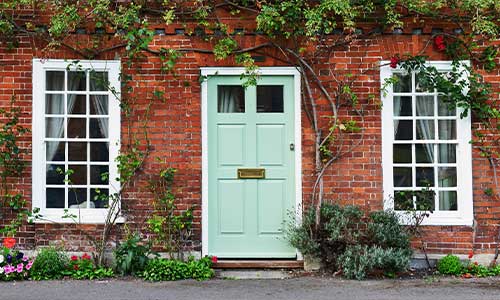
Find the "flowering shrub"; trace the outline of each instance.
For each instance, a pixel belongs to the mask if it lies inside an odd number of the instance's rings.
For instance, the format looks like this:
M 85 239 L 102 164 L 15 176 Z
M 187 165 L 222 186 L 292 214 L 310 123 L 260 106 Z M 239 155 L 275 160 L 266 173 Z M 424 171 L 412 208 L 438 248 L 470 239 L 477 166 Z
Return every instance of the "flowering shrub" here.
M 93 262 L 91 256 L 86 253 L 80 257 L 73 255 L 70 260 L 68 268 L 64 273 L 64 275 L 69 276 L 75 279 L 97 279 L 115 276 L 113 270 L 109 268 L 96 267 Z
M 16 244 L 9 241 L 12 241 L 8 239 L 6 243 L 4 238 L 3 248 L 0 254 L 0 280 L 8 281 L 12 280 L 27 279 L 29 276 L 30 270 L 33 264 L 33 260 L 31 260 L 21 252 L 10 249 Z

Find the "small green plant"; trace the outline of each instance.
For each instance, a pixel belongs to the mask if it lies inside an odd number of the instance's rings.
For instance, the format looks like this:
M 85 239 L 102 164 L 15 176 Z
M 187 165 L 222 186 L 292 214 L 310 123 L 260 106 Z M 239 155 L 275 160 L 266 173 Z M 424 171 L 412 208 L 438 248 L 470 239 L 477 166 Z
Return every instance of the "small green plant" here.
M 89 280 L 113 277 L 114 273 L 112 269 L 108 268 L 100 267 L 96 267 L 91 259 L 90 255 L 85 254 L 80 257 L 76 256 L 72 256 L 69 264 L 67 270 L 62 273 L 74 279 L 89 279 Z
M 452 275 L 460 275 L 463 273 L 464 269 L 464 265 L 457 256 L 449 254 L 444 257 L 440 259 L 437 265 L 437 269 L 441 274 Z
M 151 244 L 142 244 L 139 234 L 135 233 L 136 234 L 129 235 L 125 241 L 117 247 L 114 253 L 116 264 L 116 271 L 122 275 L 137 275 L 143 272 L 146 265 L 149 260 L 150 255 L 158 255 L 151 251 Z
M 67 267 L 69 263 L 69 259 L 64 252 L 54 247 L 49 247 L 47 248 L 43 248 L 37 255 L 32 267 L 30 277 L 34 280 L 45 280 L 60 279 L 64 276 L 63 274 Z
M 214 270 L 211 268 L 212 264 L 210 257 L 205 257 L 199 260 L 196 260 L 191 257 L 185 262 L 179 260 L 165 259 L 157 258 L 159 259 L 153 259 L 149 261 L 143 274 L 143 279 L 151 281 L 170 281 L 187 279 L 206 280 L 212 278 L 214 275 Z

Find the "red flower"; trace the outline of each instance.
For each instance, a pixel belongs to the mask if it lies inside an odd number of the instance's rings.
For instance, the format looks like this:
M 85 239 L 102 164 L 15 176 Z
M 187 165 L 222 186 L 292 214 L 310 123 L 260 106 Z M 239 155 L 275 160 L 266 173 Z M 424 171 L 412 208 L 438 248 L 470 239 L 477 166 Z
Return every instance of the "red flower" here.
M 76 255 L 72 255 L 74 256 L 71 256 L 71 260 L 74 261 L 78 260 L 78 257 Z
M 434 44 L 435 48 L 439 51 L 443 51 L 447 48 L 446 47 L 444 39 L 444 36 L 440 35 L 439 35 L 434 38 Z
M 79 265 L 75 264 L 74 266 L 73 264 L 73 269 L 75 270 L 79 270 Z
M 397 66 L 399 62 L 399 58 L 395 56 L 393 56 L 392 58 L 391 56 L 390 63 L 390 67 L 393 68 L 397 68 Z
M 212 256 L 211 259 L 212 263 L 217 263 L 218 261 L 218 260 L 217 256 Z
M 468 254 L 468 258 L 471 259 L 474 255 L 474 254 L 472 250 L 470 250 Z
M 91 258 L 91 256 L 86 253 L 84 253 L 81 258 L 85 260 L 90 260 Z
M 478 262 L 474 262 L 474 265 L 478 266 Z
M 3 242 L 3 246 L 9 249 L 13 248 L 16 243 L 16 240 L 13 238 L 4 238 Z

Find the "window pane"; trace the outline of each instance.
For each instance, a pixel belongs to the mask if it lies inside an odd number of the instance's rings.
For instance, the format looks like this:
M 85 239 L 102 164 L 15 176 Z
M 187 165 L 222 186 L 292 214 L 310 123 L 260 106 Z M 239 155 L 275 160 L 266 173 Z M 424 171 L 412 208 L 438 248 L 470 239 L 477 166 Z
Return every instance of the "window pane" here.
M 68 95 L 68 104 L 67 108 L 68 114 L 86 114 L 86 96 L 84 95 L 76 95 L 72 94 L 74 95 Z
M 438 115 L 441 116 L 456 116 L 456 108 L 453 104 L 451 105 L 442 100 L 439 100 L 438 103 Z M 438 96 L 438 99 L 444 99 L 445 97 Z
M 416 209 L 422 211 L 434 211 L 435 209 L 435 196 L 433 192 L 420 192 L 416 193 Z
M 412 161 L 412 146 L 409 144 L 394 144 L 393 147 L 393 162 L 396 163 L 411 163 Z
M 107 115 L 108 113 L 108 96 L 106 95 L 91 95 L 90 98 L 90 114 L 93 115 Z
M 442 140 L 455 140 L 456 138 L 456 121 L 454 120 L 439 120 L 438 130 L 439 132 L 439 139 Z
M 47 71 L 46 74 L 46 90 L 49 91 L 64 91 L 64 71 Z
M 89 130 L 90 138 L 107 138 L 108 136 L 108 118 L 92 118 L 90 119 Z
M 45 113 L 48 114 L 64 114 L 64 98 L 63 100 L 64 95 L 60 94 L 48 94 L 46 95 L 45 108 Z
M 69 177 L 69 184 L 74 185 L 86 185 L 87 183 L 87 166 L 85 165 L 68 165 L 68 170 L 72 170 L 72 174 Z M 68 172 L 71 173 L 71 171 Z
M 83 142 L 69 142 L 68 145 L 68 153 L 69 161 L 87 161 L 87 143 Z
M 49 138 L 63 138 L 64 136 L 64 118 L 46 118 L 46 128 L 45 126 L 46 133 L 46 137 Z
M 393 168 L 393 172 L 394 186 L 397 187 L 411 187 L 412 185 L 412 168 L 410 167 L 395 167 Z
M 413 209 L 413 196 L 411 191 L 395 191 L 394 196 L 394 209 L 397 210 L 401 210 L 401 211 Z
M 108 89 L 109 84 L 108 79 L 108 72 L 101 72 L 91 71 L 90 74 L 90 91 L 107 91 Z
M 46 183 L 49 184 L 62 185 L 64 184 L 65 174 L 64 175 L 65 165 L 48 164 L 47 163 L 46 170 Z
M 65 192 L 64 188 L 47 188 L 46 191 L 46 207 L 49 208 L 65 208 Z
M 416 128 L 417 140 L 434 140 L 435 137 L 434 120 L 416 120 Z
M 68 118 L 68 138 L 85 138 L 86 136 L 86 119 L 82 118 Z
M 416 96 L 416 110 L 417 116 L 434 116 L 434 96 Z
M 79 71 L 71 71 L 69 72 L 68 73 L 68 90 L 71 91 L 85 91 L 86 89 L 86 76 L 85 72 Z
M 439 210 L 446 211 L 456 211 L 457 209 L 457 192 L 455 191 L 440 191 L 439 194 Z
M 432 144 L 415 144 L 415 149 L 416 163 L 432 163 L 434 160 L 434 145 Z
M 418 72 L 415 76 L 415 82 L 416 80 L 415 86 L 416 92 L 433 92 L 434 90 L 432 87 L 433 83 L 431 82 L 426 82 L 422 79 L 426 78 L 421 76 L 420 75 Z
M 394 116 L 412 116 L 412 97 L 406 96 L 394 96 L 393 99 L 393 106 Z
M 434 168 L 432 167 L 417 167 L 416 170 L 416 178 L 417 186 L 420 187 L 426 187 L 428 186 L 433 187 L 434 185 Z
M 242 86 L 237 86 L 220 85 L 218 88 L 218 113 L 241 113 L 245 112 L 245 108 L 244 89 Z
M 109 161 L 109 154 L 108 143 L 90 143 L 90 157 L 91 161 L 94 161 L 105 162 Z
M 438 145 L 439 153 L 439 163 L 455 163 L 456 161 L 456 145 L 452 144 L 440 144 Z
M 395 140 L 412 140 L 413 138 L 413 121 L 411 120 L 395 120 L 394 123 L 395 133 L 394 131 L 395 136 Z
M 438 179 L 439 187 L 456 187 L 457 185 L 457 172 L 455 167 L 442 167 L 438 169 Z
M 87 208 L 87 189 L 85 188 L 69 188 L 68 191 L 68 204 L 69 208 Z
M 284 110 L 283 86 L 257 86 L 257 112 L 259 113 L 263 112 L 278 113 L 282 113 Z
M 394 92 L 411 92 L 411 74 L 405 74 L 407 75 L 399 74 L 394 74 L 394 78 L 395 77 L 398 79 L 396 83 L 394 84 L 393 89 Z
M 90 183 L 93 184 L 100 184 L 98 185 L 104 184 L 108 184 L 109 180 L 108 181 L 109 171 L 109 167 L 106 165 L 96 165 L 94 166 L 90 166 Z
M 108 205 L 109 201 L 109 190 L 107 189 L 91 189 L 90 208 L 106 208 L 110 205 Z
M 63 142 L 46 142 L 46 160 L 49 161 L 64 161 L 65 159 L 65 143 Z

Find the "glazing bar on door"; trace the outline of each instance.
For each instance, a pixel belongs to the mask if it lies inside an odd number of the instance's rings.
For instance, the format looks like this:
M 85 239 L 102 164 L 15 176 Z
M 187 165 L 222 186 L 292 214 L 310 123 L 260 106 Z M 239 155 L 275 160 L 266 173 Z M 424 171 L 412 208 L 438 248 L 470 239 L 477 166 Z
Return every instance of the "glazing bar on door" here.
M 237 171 L 238 179 L 264 179 L 265 177 L 265 169 L 263 168 L 238 168 Z

